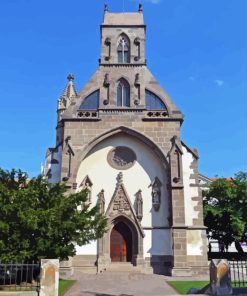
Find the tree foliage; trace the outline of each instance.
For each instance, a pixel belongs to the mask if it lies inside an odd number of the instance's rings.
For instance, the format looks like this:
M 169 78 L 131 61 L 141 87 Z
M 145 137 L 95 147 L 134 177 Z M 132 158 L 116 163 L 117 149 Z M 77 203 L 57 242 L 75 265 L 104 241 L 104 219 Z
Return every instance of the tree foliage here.
M 38 177 L 28 181 L 27 174 L 21 171 L 12 170 L 11 172 L 0 169 L 0 260 L 7 262 L 14 261 L 22 261 L 37 260 L 41 258 L 53 258 L 66 259 L 70 256 L 75 255 L 75 244 L 81 246 L 100 237 L 104 234 L 107 224 L 106 220 L 99 212 L 97 206 L 91 207 L 87 202 L 87 193 L 85 190 L 75 194 L 66 195 L 66 188 L 64 184 L 49 184 L 43 177 Z
M 247 173 L 239 172 L 232 179 L 218 178 L 210 184 L 209 190 L 204 191 L 204 220 L 205 224 L 208 228 L 208 233 L 210 233 L 211 238 L 215 239 L 227 246 L 234 242 L 247 241 Z

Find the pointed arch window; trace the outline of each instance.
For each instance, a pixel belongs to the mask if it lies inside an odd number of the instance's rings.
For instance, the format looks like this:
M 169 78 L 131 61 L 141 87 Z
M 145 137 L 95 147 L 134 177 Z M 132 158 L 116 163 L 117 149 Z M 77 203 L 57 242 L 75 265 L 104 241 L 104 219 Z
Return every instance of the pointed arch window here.
M 97 110 L 99 106 L 99 94 L 100 94 L 99 90 L 97 90 L 95 91 L 85 98 L 80 106 L 79 110 Z
M 121 78 L 118 83 L 117 88 L 117 106 L 122 107 L 130 107 L 130 88 L 129 84 L 125 79 Z
M 167 112 L 167 109 L 165 105 L 160 98 L 153 93 L 147 90 L 145 90 L 145 97 L 146 109 L 149 110 L 166 110 Z
M 128 37 L 123 34 L 119 37 L 117 49 L 118 59 L 118 63 L 130 63 L 130 43 Z

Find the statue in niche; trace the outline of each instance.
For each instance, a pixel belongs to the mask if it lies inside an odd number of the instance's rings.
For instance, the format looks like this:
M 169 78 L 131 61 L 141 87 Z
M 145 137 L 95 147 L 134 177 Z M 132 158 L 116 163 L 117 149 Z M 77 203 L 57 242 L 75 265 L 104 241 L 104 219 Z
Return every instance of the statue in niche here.
M 102 189 L 98 195 L 98 200 L 99 210 L 101 214 L 104 214 L 105 212 L 105 201 L 104 194 L 104 190 Z
M 87 191 L 87 199 L 86 203 L 91 203 L 92 187 L 93 184 L 88 175 L 86 175 L 86 176 L 83 180 L 80 185 L 81 188 L 82 186 L 82 189 Z
M 143 217 L 143 205 L 142 192 L 141 190 L 137 190 L 139 191 L 134 195 L 136 196 L 135 203 L 134 202 L 136 214 L 138 220 L 141 221 Z
M 152 188 L 152 194 L 151 192 L 152 198 L 152 203 L 155 211 L 158 211 L 160 207 L 161 199 L 161 188 L 160 188 L 162 185 L 158 177 L 155 177 L 154 181 L 151 183 L 149 187 L 151 186 Z

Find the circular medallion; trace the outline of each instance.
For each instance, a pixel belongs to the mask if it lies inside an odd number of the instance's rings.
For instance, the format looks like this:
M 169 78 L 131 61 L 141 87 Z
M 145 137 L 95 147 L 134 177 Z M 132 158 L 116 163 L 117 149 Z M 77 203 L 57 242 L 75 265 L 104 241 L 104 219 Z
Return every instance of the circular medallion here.
M 134 164 L 136 160 L 136 155 L 134 151 L 127 147 L 123 146 L 119 146 L 110 150 L 107 156 L 107 160 L 111 167 L 112 167 L 119 170 L 125 170 L 131 168 Z

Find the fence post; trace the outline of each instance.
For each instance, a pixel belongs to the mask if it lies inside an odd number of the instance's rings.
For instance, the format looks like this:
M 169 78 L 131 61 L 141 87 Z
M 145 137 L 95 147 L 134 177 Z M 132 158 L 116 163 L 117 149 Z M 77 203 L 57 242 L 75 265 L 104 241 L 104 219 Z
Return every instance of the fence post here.
M 42 259 L 41 262 L 41 270 L 40 291 L 40 296 L 58 296 L 59 273 L 59 260 L 57 259 Z
M 229 265 L 227 260 L 223 259 L 212 259 L 210 265 L 210 283 L 212 295 L 231 295 L 232 293 L 231 281 L 230 270 L 230 265 Z

